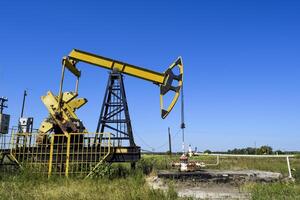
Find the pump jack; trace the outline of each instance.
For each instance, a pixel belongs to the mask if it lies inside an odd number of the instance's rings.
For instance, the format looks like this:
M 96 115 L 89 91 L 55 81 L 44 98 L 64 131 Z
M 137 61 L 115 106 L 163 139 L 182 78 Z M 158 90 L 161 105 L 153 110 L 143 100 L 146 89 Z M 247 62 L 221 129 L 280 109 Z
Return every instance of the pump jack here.
M 70 133 L 88 133 L 82 122 L 74 112 L 88 102 L 86 98 L 78 98 L 78 91 L 79 79 L 82 74 L 77 65 L 82 62 L 106 69 L 111 71 L 109 77 L 106 90 L 100 115 L 96 133 L 107 131 L 113 133 L 112 140 L 116 146 L 114 153 L 110 158 L 109 162 L 136 162 L 140 157 L 140 147 L 136 146 L 134 141 L 126 97 L 123 80 L 123 74 L 131 76 L 154 83 L 160 87 L 160 104 L 161 116 L 164 120 L 171 111 L 178 100 L 183 78 L 183 65 L 181 57 L 171 64 L 165 72 L 161 73 L 112 59 L 82 51 L 77 49 L 73 49 L 70 54 L 62 59 L 62 72 L 59 93 L 56 97 L 50 90 L 45 96 L 40 97 L 49 112 L 49 117 L 42 122 L 39 130 L 39 134 L 37 138 L 37 143 L 42 145 L 47 139 L 47 135 L 52 134 L 64 134 L 67 138 Z M 66 68 L 77 78 L 74 92 L 63 92 L 63 84 Z M 164 104 L 164 97 L 168 92 L 173 92 L 174 96 L 170 104 L 166 106 Z M 176 67 L 178 71 L 176 75 L 175 72 Z

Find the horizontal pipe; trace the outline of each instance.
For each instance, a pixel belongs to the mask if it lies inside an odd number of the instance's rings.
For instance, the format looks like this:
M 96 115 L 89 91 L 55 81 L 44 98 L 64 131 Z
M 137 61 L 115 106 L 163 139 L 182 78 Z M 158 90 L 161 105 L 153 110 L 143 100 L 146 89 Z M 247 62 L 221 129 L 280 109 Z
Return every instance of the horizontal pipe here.
M 257 155 L 241 154 L 210 154 L 198 153 L 194 153 L 194 155 L 205 156 L 205 155 L 208 156 L 212 156 L 229 157 L 253 157 L 268 158 L 268 157 L 271 158 L 282 158 L 291 157 L 295 157 L 295 155 Z

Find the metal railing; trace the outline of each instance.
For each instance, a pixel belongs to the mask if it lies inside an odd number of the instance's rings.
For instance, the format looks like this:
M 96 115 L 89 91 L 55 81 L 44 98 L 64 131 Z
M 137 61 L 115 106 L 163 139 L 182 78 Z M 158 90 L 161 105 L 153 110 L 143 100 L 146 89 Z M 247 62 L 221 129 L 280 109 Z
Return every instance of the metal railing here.
M 291 169 L 290 162 L 290 158 L 296 157 L 293 155 L 284 154 L 282 155 L 259 155 L 241 154 L 212 154 L 198 153 L 194 153 L 195 155 L 202 156 L 216 156 L 217 160 L 216 163 L 210 164 L 206 164 L 206 166 L 218 166 L 220 163 L 220 157 L 241 157 L 258 158 L 286 158 L 287 168 L 288 174 L 288 178 L 293 179 Z
M 36 142 L 38 134 L 36 133 L 12 133 L 10 142 L 6 137 L 5 142 L 1 143 L 1 148 L 0 153 L 9 151 L 9 157 L 13 160 L 20 166 L 29 170 L 35 173 L 44 174 L 49 177 L 53 175 L 64 176 L 77 175 L 86 176 L 92 172 L 94 173 L 96 167 L 103 163 L 107 157 L 108 158 L 112 151 L 111 149 L 113 145 L 110 140 L 111 134 L 109 133 L 69 133 L 68 137 L 63 134 L 56 134 L 44 135 L 42 142 Z

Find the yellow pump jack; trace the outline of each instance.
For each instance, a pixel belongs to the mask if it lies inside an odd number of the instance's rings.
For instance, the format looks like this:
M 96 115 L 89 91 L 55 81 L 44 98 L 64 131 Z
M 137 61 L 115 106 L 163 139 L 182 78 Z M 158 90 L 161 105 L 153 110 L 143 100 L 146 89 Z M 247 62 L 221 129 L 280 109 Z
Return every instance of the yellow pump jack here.
M 161 117 L 166 118 L 173 108 L 179 97 L 179 93 L 182 85 L 183 77 L 183 63 L 181 57 L 180 57 L 173 62 L 165 72 L 161 73 L 126 63 L 116 60 L 93 54 L 76 49 L 73 49 L 69 55 L 63 58 L 62 63 L 62 73 L 61 77 L 59 95 L 55 96 L 50 90 L 46 95 L 41 97 L 42 101 L 48 110 L 50 115 L 49 117 L 42 122 L 39 131 L 39 135 L 37 138 L 37 143 L 42 143 L 46 134 L 52 132 L 56 134 L 59 129 L 59 134 L 63 134 L 67 137 L 69 133 L 87 133 L 87 131 L 80 120 L 75 113 L 75 111 L 84 105 L 88 101 L 84 98 L 77 98 L 78 94 L 78 85 L 81 72 L 77 67 L 78 62 L 84 62 L 99 67 L 123 74 L 126 74 L 141 79 L 154 83 L 160 87 L 160 101 Z M 65 70 L 66 68 L 76 76 L 76 84 L 74 92 L 62 92 Z M 174 94 L 172 101 L 166 108 L 164 104 L 164 97 L 168 92 L 173 92 Z M 174 72 L 177 67 L 178 75 Z
M 177 101 L 182 88 L 183 76 L 183 63 L 180 57 L 168 67 L 166 71 L 161 73 L 105 57 L 74 49 L 70 54 L 62 59 L 62 71 L 58 96 L 49 91 L 41 99 L 50 114 L 41 124 L 37 133 L 33 132 L 18 132 L 12 135 L 11 142 L 12 149 L 1 150 L 0 153 L 4 153 L 9 156 L 10 160 L 20 166 L 32 166 L 32 170 L 49 176 L 56 175 L 63 175 L 67 177 L 70 175 L 82 175 L 88 177 L 97 175 L 103 162 L 113 163 L 114 162 L 130 162 L 133 168 L 141 156 L 141 151 L 140 147 L 136 145 L 133 138 L 133 134 L 125 92 L 123 78 L 124 74 L 154 83 L 160 87 L 160 103 L 161 117 L 166 118 L 173 108 Z M 110 71 L 109 77 L 96 132 L 88 132 L 82 122 L 76 114 L 76 110 L 80 108 L 87 103 L 87 99 L 78 97 L 78 88 L 81 72 L 76 66 L 81 62 L 87 63 Z M 66 69 L 70 71 L 76 78 L 75 89 L 71 92 L 63 92 L 63 85 Z M 171 97 L 169 105 L 166 105 L 165 96 Z

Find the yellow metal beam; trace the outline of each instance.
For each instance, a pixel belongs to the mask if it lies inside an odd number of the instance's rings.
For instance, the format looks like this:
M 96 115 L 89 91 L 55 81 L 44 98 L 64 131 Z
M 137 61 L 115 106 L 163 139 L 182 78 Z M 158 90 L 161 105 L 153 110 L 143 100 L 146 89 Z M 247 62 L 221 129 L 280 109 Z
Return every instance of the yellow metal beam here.
M 51 137 L 50 150 L 49 160 L 48 171 L 48 178 L 50 178 L 52 171 L 52 166 L 53 156 L 54 142 L 54 136 L 52 133 Z
M 79 99 L 78 103 L 73 97 L 69 102 L 64 102 L 63 100 L 61 107 L 61 112 L 57 112 L 59 111 L 58 106 L 59 105 L 58 101 L 58 97 L 54 96 L 52 92 L 48 91 L 47 95 L 41 97 L 41 99 L 44 104 L 48 110 L 53 119 L 54 119 L 56 123 L 61 129 L 65 135 L 66 136 L 68 136 L 68 129 L 70 128 L 75 131 L 76 130 L 76 126 L 74 125 L 72 121 L 75 120 L 79 120 L 79 119 L 75 113 L 75 110 L 80 107 L 87 102 L 86 101 L 85 99 Z
M 68 135 L 67 140 L 67 146 L 66 161 L 65 176 L 68 177 L 69 173 L 69 165 L 70 151 L 70 141 L 71 143 L 70 139 L 71 141 L 71 137 L 72 136 Z
M 69 60 L 64 57 L 63 60 L 63 65 L 67 67 L 75 76 L 79 77 L 81 76 L 81 72 L 76 68 L 74 63 L 73 63 Z
M 108 58 L 101 56 L 82 51 L 77 49 L 73 49 L 69 55 L 68 58 L 74 61 L 80 61 L 88 63 L 97 66 L 112 70 L 116 70 L 125 74 L 126 74 L 139 78 L 150 81 L 157 84 L 163 84 L 164 80 L 164 74 L 160 73 L 140 67 L 136 66 L 126 63 Z M 72 61 L 68 61 L 64 62 L 67 63 L 72 70 L 76 69 L 75 65 L 71 67 L 70 65 L 72 65 Z M 79 71 L 78 68 L 77 71 Z

